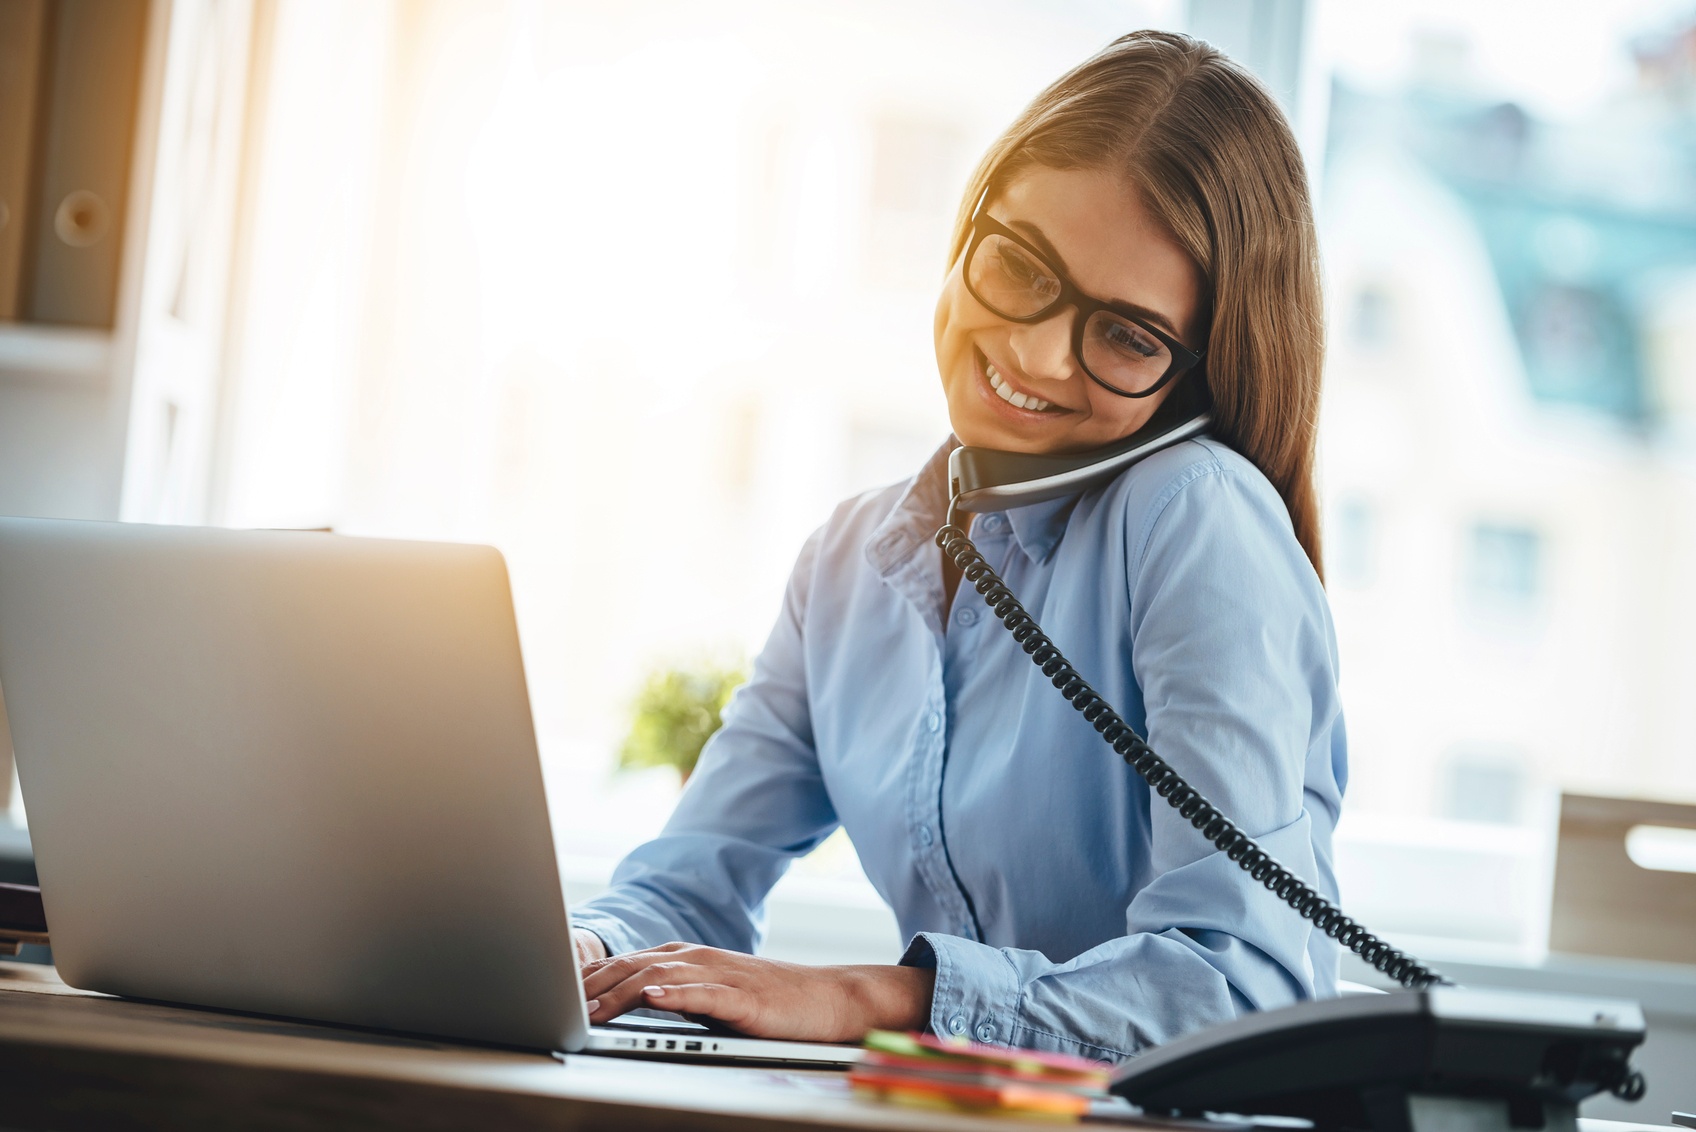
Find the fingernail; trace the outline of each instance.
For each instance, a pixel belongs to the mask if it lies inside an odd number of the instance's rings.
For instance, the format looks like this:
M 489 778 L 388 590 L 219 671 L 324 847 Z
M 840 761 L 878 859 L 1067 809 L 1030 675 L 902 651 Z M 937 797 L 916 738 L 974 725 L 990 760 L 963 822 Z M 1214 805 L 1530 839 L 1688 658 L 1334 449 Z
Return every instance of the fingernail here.
M 593 1000 L 590 1000 L 584 1005 L 587 1012 L 592 1014 L 599 1006 L 599 1002 L 598 998 Z
M 657 998 L 663 997 L 665 993 L 665 989 L 660 986 L 648 986 L 643 988 L 643 994 L 649 996 Z

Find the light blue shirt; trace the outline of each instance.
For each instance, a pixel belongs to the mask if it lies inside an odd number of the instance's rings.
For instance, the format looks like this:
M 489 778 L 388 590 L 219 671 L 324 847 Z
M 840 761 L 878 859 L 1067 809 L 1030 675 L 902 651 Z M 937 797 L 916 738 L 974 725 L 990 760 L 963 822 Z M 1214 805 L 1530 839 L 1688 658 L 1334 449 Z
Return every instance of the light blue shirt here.
M 609 891 L 572 912 L 616 954 L 678 940 L 752 952 L 762 940 L 765 895 L 794 859 L 843 826 L 870 879 L 912 941 L 901 961 L 937 969 L 930 1027 L 937 1033 L 1113 1060 L 1239 1013 L 1335 993 L 1339 949 L 1211 846 L 1123 763 L 1039 671 L 966 582 L 946 608 L 935 531 L 945 521 L 947 444 L 912 481 L 846 501 L 801 550 L 776 626 L 662 833 L 619 864 Z M 1326 598 L 1277 493 L 1255 466 L 1221 443 L 1201 439 L 1167 449 L 1081 496 L 979 516 L 971 533 L 980 550 L 1073 664 L 1174 767 L 1274 856 L 1335 900 L 1330 843 L 1346 779 L 1346 746 L 1337 690 L 1337 651 Z

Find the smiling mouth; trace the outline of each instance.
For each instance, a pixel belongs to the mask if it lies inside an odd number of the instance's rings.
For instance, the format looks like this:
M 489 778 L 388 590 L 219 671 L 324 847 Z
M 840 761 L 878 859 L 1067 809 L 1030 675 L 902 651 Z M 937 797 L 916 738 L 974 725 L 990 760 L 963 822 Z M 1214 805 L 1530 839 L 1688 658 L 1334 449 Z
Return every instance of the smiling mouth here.
M 1068 411 L 1047 401 L 1016 391 L 1012 387 L 999 373 L 994 364 L 985 358 L 983 364 L 985 376 L 996 395 L 1014 407 L 1030 411 L 1046 413 L 1060 413 Z

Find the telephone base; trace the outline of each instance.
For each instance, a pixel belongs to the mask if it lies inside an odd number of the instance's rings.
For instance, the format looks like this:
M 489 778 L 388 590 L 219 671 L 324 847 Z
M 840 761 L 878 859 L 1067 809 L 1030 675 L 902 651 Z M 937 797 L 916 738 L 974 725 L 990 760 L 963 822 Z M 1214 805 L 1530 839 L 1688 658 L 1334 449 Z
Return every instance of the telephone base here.
M 1531 1098 L 1512 1100 L 1501 1097 L 1467 1097 L 1386 1091 L 1362 1096 L 1374 1132 L 1544 1132 L 1577 1132 L 1577 1108 L 1572 1103 Z
M 1629 1055 L 1645 1038 L 1641 1008 L 1622 1000 L 1441 987 L 1423 990 L 1310 1001 L 1256 1014 L 1176 1039 L 1126 1061 L 1115 1071 L 1111 1091 L 1149 1112 L 1228 1112 L 1302 1118 L 1323 1129 L 1381 1132 L 1577 1132 L 1577 1104 L 1602 1091 L 1628 1100 L 1641 1095 L 1643 1080 L 1629 1069 Z

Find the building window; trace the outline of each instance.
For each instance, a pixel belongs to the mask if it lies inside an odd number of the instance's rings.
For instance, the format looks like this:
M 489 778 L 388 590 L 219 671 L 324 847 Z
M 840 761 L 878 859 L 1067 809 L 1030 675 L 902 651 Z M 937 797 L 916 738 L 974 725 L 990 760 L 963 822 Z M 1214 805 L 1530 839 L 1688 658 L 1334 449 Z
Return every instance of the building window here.
M 1362 285 L 1355 295 L 1349 325 L 1351 336 L 1356 345 L 1363 350 L 1382 350 L 1393 344 L 1395 304 L 1388 287 L 1377 283 Z
M 1439 783 L 1439 807 L 1441 816 L 1460 821 L 1513 825 L 1524 820 L 1529 783 L 1524 760 L 1517 751 L 1510 749 L 1461 749 L 1453 753 L 1442 767 Z
M 1377 509 L 1366 499 L 1350 498 L 1339 502 L 1332 515 L 1329 561 L 1331 577 L 1339 584 L 1355 587 L 1369 586 L 1376 577 L 1378 529 Z
M 1465 582 L 1466 595 L 1474 606 L 1483 610 L 1513 613 L 1530 610 L 1538 601 L 1543 583 L 1543 538 L 1537 530 L 1526 526 L 1481 521 L 1472 527 L 1468 543 Z
M 1644 393 L 1638 363 L 1636 333 L 1629 315 L 1616 296 L 1596 287 L 1547 279 L 1524 295 L 1517 322 L 1533 394 L 1541 399 L 1575 404 L 1616 414 L 1625 419 L 1640 419 L 1644 410 Z

